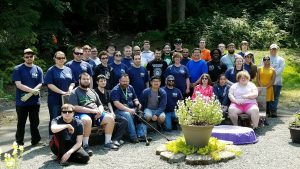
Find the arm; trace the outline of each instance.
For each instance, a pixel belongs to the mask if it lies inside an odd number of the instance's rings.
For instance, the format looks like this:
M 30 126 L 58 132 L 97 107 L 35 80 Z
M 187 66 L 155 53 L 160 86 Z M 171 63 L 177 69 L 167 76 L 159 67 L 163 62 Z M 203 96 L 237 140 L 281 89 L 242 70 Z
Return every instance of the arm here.
M 261 83 L 260 78 L 260 74 L 261 68 L 259 68 L 257 74 L 256 78 L 258 86 L 261 87 L 262 86 Z
M 35 92 L 34 88 L 35 89 L 40 89 L 42 85 L 42 83 L 40 83 L 36 86 L 33 88 L 31 88 L 27 86 L 22 84 L 21 81 L 15 81 L 16 87 L 21 90 L 26 92 L 31 93 Z
M 71 124 L 52 124 L 51 126 L 51 130 L 53 133 L 57 133 L 65 129 L 73 129 L 74 131 L 74 129 Z
M 161 97 L 160 102 L 158 107 L 158 111 L 161 112 L 163 112 L 165 110 L 167 102 L 167 96 L 166 92 L 162 89 L 158 89 L 161 90 L 159 92 L 161 93 Z
M 49 89 L 50 89 L 54 92 L 62 95 L 66 95 L 68 93 L 64 91 L 63 91 L 55 86 L 56 85 L 50 84 L 47 85 Z
M 283 72 L 285 66 L 285 62 L 283 58 L 282 60 L 279 61 L 279 67 L 274 71 L 276 71 L 276 75 L 281 76 Z
M 76 144 L 62 156 L 62 160 L 61 158 L 62 162 L 63 162 L 67 161 L 71 155 L 72 154 L 78 150 L 82 145 L 83 135 L 78 135 L 76 140 Z
M 276 78 L 276 73 L 275 70 L 272 76 L 271 81 L 270 80 L 269 84 L 266 85 L 267 88 L 273 86 L 274 83 Z
M 188 78 L 186 78 L 186 85 L 187 85 L 186 89 L 186 93 L 187 95 L 190 91 L 190 79 Z
M 234 92 L 235 88 L 232 87 L 234 86 L 230 87 L 228 95 L 228 97 L 232 103 L 233 102 L 239 104 L 239 103 L 234 96 Z
M 73 89 L 75 85 L 75 83 L 71 83 L 68 89 L 69 95 Z
M 130 113 L 134 110 L 132 109 L 131 109 L 125 106 L 121 103 L 118 101 L 113 101 L 113 103 L 116 107 L 118 109 L 123 111 L 130 112 Z
M 251 86 L 247 86 L 247 87 L 251 87 L 252 88 L 249 94 L 248 94 L 241 96 L 245 99 L 256 99 L 258 95 L 258 89 L 257 88 L 253 83 L 249 82 L 247 83 L 251 83 Z

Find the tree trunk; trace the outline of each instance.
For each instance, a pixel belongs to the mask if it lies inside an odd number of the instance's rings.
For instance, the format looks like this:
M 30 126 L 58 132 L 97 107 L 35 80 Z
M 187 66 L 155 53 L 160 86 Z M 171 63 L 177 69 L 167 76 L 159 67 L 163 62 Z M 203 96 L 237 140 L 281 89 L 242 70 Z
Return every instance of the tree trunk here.
M 186 0 L 178 0 L 178 4 L 179 14 L 178 20 L 180 21 L 184 21 L 185 19 L 185 14 L 186 4 Z
M 169 27 L 172 22 L 172 0 L 166 0 L 166 13 L 167 23 L 167 27 Z

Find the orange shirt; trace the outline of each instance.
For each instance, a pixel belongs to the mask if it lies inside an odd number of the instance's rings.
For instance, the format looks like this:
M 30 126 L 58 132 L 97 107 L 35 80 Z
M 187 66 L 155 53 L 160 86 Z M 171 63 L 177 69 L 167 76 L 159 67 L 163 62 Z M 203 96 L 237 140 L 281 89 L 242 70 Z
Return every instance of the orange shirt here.
M 203 49 L 202 51 L 201 49 L 201 59 L 206 61 L 207 62 L 211 60 L 210 52 L 211 51 L 207 49 Z

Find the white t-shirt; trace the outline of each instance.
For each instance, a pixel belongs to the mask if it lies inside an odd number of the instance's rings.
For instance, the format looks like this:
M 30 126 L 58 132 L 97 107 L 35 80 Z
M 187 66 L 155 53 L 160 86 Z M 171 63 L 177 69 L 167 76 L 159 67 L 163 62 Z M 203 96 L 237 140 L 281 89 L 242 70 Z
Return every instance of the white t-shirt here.
M 229 95 L 233 95 L 236 100 L 243 100 L 243 103 L 257 103 L 256 99 L 246 99 L 242 98 L 243 95 L 247 95 L 251 93 L 256 92 L 258 95 L 258 91 L 257 88 L 254 83 L 253 83 L 249 81 L 247 84 L 248 85 L 243 86 L 238 83 L 238 82 L 233 84 L 230 88 L 229 91 Z
M 154 59 L 154 52 L 153 52 L 149 50 L 150 51 L 145 51 L 141 52 L 141 65 L 145 67 L 146 67 L 147 64 Z

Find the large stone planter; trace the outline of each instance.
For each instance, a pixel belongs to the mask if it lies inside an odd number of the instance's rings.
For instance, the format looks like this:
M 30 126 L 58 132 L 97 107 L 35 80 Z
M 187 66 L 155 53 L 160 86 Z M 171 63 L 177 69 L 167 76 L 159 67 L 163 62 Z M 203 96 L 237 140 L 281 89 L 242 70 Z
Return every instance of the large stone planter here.
M 181 125 L 185 140 L 188 145 L 191 145 L 199 147 L 205 147 L 208 143 L 209 139 L 211 136 L 212 130 L 214 126 L 201 126 L 185 125 Z
M 289 128 L 290 130 L 291 138 L 293 143 L 300 143 L 300 128 L 289 127 L 291 128 Z

